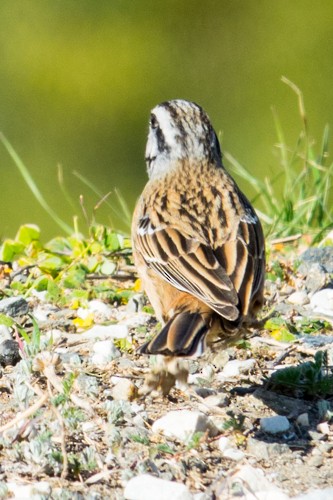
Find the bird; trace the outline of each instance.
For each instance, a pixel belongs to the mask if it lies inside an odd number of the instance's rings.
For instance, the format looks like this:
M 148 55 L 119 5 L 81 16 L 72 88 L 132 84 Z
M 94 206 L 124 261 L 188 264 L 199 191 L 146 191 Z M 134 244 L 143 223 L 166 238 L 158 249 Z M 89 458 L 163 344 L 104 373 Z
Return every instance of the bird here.
M 132 242 L 134 262 L 144 289 L 162 326 L 160 331 L 138 348 L 139 354 L 159 354 L 169 358 L 191 358 L 201 356 L 208 346 L 226 345 L 238 339 L 254 321 L 264 302 L 265 254 L 265 244 L 262 226 L 254 209 L 223 164 L 221 149 L 217 135 L 206 112 L 196 103 L 181 99 L 162 102 L 151 111 L 145 157 L 147 167 L 148 181 L 135 207 L 132 222 Z

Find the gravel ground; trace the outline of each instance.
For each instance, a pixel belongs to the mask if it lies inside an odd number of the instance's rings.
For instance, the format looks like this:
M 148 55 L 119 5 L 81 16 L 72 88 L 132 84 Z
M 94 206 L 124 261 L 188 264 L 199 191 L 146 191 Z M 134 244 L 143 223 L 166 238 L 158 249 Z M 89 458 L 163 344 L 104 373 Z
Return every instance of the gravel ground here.
M 247 341 L 225 349 L 207 353 L 201 359 L 184 362 L 189 372 L 188 385 L 176 384 L 167 395 L 145 391 L 147 375 L 159 369 L 158 360 L 136 355 L 135 348 L 158 327 L 153 314 L 145 312 L 143 295 L 134 294 L 126 305 L 107 304 L 99 300 L 91 300 L 86 309 L 71 310 L 59 308 L 47 302 L 43 293 L 37 293 L 27 299 L 20 296 L 0 301 L 2 320 L 0 327 L 0 362 L 2 366 L 0 385 L 0 498 L 71 499 L 211 499 L 318 499 L 333 498 L 333 377 L 331 368 L 333 355 L 333 291 L 331 278 L 333 257 L 333 247 L 291 257 L 285 253 L 271 255 L 266 284 L 266 305 L 263 315 L 270 318 L 262 327 L 250 332 Z M 31 333 L 33 340 L 29 343 L 18 334 L 21 328 Z M 134 281 L 120 282 L 123 288 L 132 289 Z M 85 329 L 87 317 L 92 318 L 92 328 Z M 4 314 L 15 320 L 6 324 Z

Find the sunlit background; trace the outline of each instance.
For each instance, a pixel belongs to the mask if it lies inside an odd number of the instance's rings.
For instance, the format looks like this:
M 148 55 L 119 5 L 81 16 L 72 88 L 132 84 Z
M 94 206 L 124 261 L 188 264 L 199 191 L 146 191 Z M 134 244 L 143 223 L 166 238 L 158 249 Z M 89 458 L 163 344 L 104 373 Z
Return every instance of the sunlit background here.
M 274 145 L 277 140 L 271 108 L 276 107 L 289 144 L 294 145 L 301 127 L 296 96 L 289 87 L 280 81 L 283 74 L 303 90 L 311 136 L 319 141 L 326 123 L 333 124 L 333 10 L 331 1 L 281 0 L 274 2 L 267 0 L 138 0 L 0 0 L 0 90 L 1 100 L 0 129 L 21 157 L 50 206 L 69 224 L 73 224 L 73 216 L 78 216 L 80 231 L 88 232 L 80 200 L 89 221 L 95 220 L 128 231 L 122 215 L 116 216 L 110 205 L 122 213 L 114 191 L 118 187 L 131 211 L 146 181 L 144 151 L 150 109 L 160 102 L 172 98 L 183 98 L 196 101 L 206 109 L 222 141 L 222 150 L 229 152 L 257 176 L 275 175 Z M 40 225 L 44 241 L 62 232 L 35 199 L 4 147 L 0 145 L 1 191 L 0 207 L 1 217 L 0 236 L 14 236 L 20 224 L 30 222 Z M 111 196 L 95 210 L 96 205 L 109 191 Z M 63 172 L 63 184 L 58 179 L 59 165 Z M 247 186 L 240 180 L 241 187 L 247 192 Z

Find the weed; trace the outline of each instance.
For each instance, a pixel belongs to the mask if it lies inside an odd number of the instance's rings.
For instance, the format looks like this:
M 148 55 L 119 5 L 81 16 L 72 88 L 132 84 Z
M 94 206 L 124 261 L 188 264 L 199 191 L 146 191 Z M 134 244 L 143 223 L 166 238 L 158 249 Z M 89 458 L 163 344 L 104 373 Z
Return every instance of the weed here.
M 273 109 L 273 114 L 278 141 L 277 148 L 279 156 L 279 164 L 276 170 L 277 174 L 272 178 L 258 179 L 254 176 L 230 154 L 226 153 L 225 156 L 234 172 L 249 183 L 257 193 L 253 201 L 262 207 L 262 211 L 258 210 L 262 220 L 266 234 L 273 238 L 289 236 L 301 233 L 311 235 L 313 243 L 320 241 L 325 233 L 329 231 L 333 226 L 332 185 L 333 163 L 328 164 L 328 146 L 329 130 L 327 125 L 324 129 L 321 145 L 317 154 L 314 149 L 314 144 L 309 135 L 308 124 L 302 93 L 298 87 L 283 76 L 282 80 L 297 94 L 299 111 L 301 122 L 301 131 L 294 147 L 289 147 L 286 142 L 283 130 L 277 112 Z

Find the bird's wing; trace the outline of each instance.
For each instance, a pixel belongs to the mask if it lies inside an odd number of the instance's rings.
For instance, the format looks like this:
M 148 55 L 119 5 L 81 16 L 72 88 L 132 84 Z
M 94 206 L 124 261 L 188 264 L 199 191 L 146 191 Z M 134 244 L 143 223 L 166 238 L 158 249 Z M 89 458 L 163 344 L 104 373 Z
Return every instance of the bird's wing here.
M 235 321 L 242 313 L 246 315 L 254 286 L 261 286 L 260 270 L 258 271 L 260 237 L 255 234 L 261 231 L 260 224 L 253 211 L 249 217 L 238 217 L 235 221 L 239 226 L 233 228 L 231 236 L 213 248 L 209 242 L 200 241 L 186 234 L 174 225 L 154 226 L 148 215 L 142 217 L 136 231 L 135 246 L 149 267 L 156 272 L 177 289 L 191 294 L 208 305 L 219 314 L 230 321 Z

